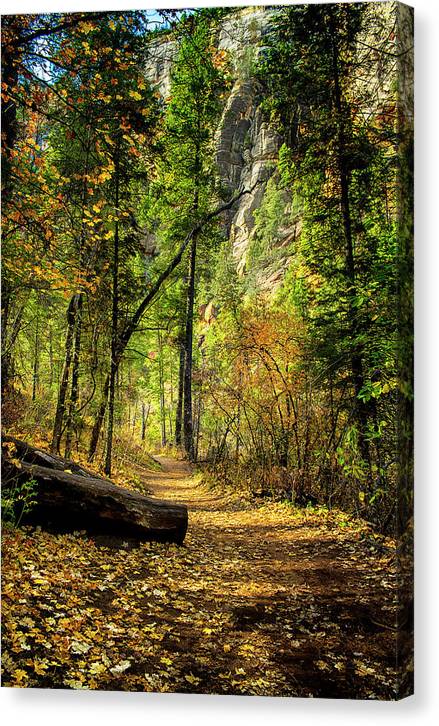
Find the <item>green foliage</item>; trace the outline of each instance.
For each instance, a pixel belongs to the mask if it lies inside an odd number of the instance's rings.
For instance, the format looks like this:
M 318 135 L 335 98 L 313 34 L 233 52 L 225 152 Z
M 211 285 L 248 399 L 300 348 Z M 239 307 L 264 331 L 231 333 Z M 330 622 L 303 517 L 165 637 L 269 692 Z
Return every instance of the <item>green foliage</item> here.
M 38 485 L 35 479 L 24 480 L 20 479 L 15 479 L 2 487 L 1 509 L 3 522 L 10 524 L 14 527 L 19 527 L 24 516 L 31 512 L 37 502 L 37 497 Z
M 199 452 L 229 482 L 240 476 L 253 493 L 291 499 L 295 493 L 365 514 L 381 524 L 389 523 L 398 479 L 397 445 L 404 443 L 407 503 L 410 499 L 412 373 L 411 196 L 402 194 L 412 178 L 411 129 L 396 125 L 392 58 L 385 51 L 389 37 L 377 21 L 374 3 L 284 6 L 276 14 L 262 49 L 250 43 L 233 71 L 233 55 L 217 48 L 219 21 L 230 9 L 163 11 L 164 23 L 176 46 L 168 98 L 162 98 L 143 76 L 151 37 L 142 13 L 107 13 L 98 21 L 82 14 L 54 33 L 59 16 L 37 16 L 14 23 L 21 33 L 46 32 L 44 74 L 39 43 L 10 44 L 21 71 L 15 80 L 7 67 L 7 87 L 12 86 L 18 122 L 6 127 L 10 154 L 5 167 L 17 190 L 4 207 L 4 370 L 25 401 L 20 420 L 27 431 L 48 428 L 67 368 L 62 434 L 73 433 L 72 452 L 80 453 L 92 426 L 100 420 L 101 432 L 111 428 L 104 414 L 108 396 L 105 384 L 112 359 L 118 358 L 114 407 L 115 448 L 131 437 L 143 447 L 168 447 L 175 434 L 181 377 L 191 364 L 192 425 Z M 256 76 L 258 111 L 284 138 L 255 216 L 245 262 L 237 269 L 232 240 L 224 234 L 231 217 L 215 218 L 200 231 L 130 331 L 130 321 L 191 230 L 224 197 L 216 167 L 215 135 L 232 82 Z M 371 31 L 384 85 L 376 95 L 364 43 Z M 249 132 L 243 142 L 247 159 L 254 134 Z M 80 314 L 71 307 L 80 295 Z M 276 280 L 276 290 L 268 290 L 267 281 Z
M 229 239 L 224 239 L 218 253 L 213 279 L 211 280 L 209 294 L 218 306 L 226 312 L 229 311 L 236 315 L 242 303 L 245 285 L 244 280 L 238 276 L 236 262 L 233 256 L 233 251 L 231 243 Z
M 261 204 L 253 213 L 255 224 L 252 240 L 248 252 L 248 268 L 252 270 L 271 261 L 276 252 L 276 247 L 281 238 L 282 232 L 282 228 L 289 216 L 286 210 L 286 196 L 283 191 L 278 185 L 278 181 L 276 175 L 272 175 L 268 181 Z

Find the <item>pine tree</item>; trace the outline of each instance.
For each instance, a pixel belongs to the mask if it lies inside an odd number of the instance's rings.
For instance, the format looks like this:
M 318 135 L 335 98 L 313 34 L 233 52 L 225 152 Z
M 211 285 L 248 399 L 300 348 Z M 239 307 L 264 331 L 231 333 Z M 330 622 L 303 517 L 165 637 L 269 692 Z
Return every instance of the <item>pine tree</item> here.
M 374 116 L 368 118 L 353 91 L 361 76 L 358 64 L 357 43 L 367 28 L 367 10 L 359 4 L 297 6 L 283 10 L 264 64 L 271 100 L 269 106 L 285 132 L 286 144 L 283 154 L 284 167 L 288 167 L 289 183 L 302 208 L 303 225 L 297 258 L 301 258 L 307 280 L 308 319 L 313 351 L 310 355 L 316 360 L 318 377 L 322 385 L 337 373 L 341 385 L 349 381 L 351 393 L 349 404 L 353 433 L 360 455 L 367 488 L 372 491 L 372 481 L 380 467 L 376 401 L 379 391 L 376 382 L 377 371 L 394 365 L 396 321 L 390 312 L 395 303 L 395 218 L 385 212 L 385 197 L 393 194 L 386 180 L 391 175 L 396 156 L 388 153 L 394 136 L 392 124 L 380 129 Z M 377 316 L 377 295 L 383 307 L 383 317 Z
M 167 203 L 175 209 L 177 221 L 168 226 L 166 232 L 169 241 L 183 234 L 201 218 L 208 208 L 210 199 L 215 190 L 214 183 L 215 179 L 211 163 L 212 141 L 219 110 L 219 91 L 224 85 L 224 76 L 221 65 L 217 62 L 215 49 L 212 45 L 212 31 L 207 21 L 197 18 L 191 24 L 191 34 L 185 28 L 179 42 L 179 52 L 172 70 L 171 83 L 171 94 L 168 104 L 166 122 L 165 161 L 163 167 L 163 187 Z M 186 281 L 186 300 L 178 335 L 179 357 L 179 381 L 175 433 L 176 444 L 183 442 L 186 453 L 191 461 L 194 457 L 192 389 L 194 312 L 197 290 L 197 259 L 200 237 L 198 233 L 193 235 L 188 253 Z

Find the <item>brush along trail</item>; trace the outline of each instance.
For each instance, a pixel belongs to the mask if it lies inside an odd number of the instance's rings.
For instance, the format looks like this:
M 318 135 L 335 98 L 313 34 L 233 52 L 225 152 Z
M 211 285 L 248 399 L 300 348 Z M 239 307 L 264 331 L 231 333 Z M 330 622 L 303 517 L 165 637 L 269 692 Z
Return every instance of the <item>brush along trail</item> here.
M 55 534 L 31 528 L 3 530 L 3 686 L 287 696 L 384 699 L 397 697 L 395 654 L 397 636 L 403 644 L 404 631 L 397 633 L 390 627 L 396 620 L 396 553 L 392 540 L 375 537 L 364 524 L 349 520 L 346 515 L 318 510 L 295 510 L 287 504 L 253 502 L 202 487 L 185 462 L 159 456 L 161 472 L 142 471 L 142 484 L 157 498 L 185 503 L 189 510 L 189 527 L 183 547 L 155 542 L 138 544 L 109 538 L 91 538 L 83 533 Z

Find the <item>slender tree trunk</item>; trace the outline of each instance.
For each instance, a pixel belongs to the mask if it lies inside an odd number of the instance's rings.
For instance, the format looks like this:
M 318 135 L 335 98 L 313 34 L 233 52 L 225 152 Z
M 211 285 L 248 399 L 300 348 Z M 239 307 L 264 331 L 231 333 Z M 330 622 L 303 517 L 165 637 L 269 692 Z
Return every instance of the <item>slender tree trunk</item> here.
M 187 299 L 186 324 L 185 339 L 184 344 L 185 348 L 184 391 L 183 399 L 184 403 L 183 428 L 183 435 L 184 447 L 189 460 L 193 462 L 194 456 L 193 423 L 192 404 L 192 366 L 193 362 L 192 358 L 193 340 L 193 318 L 195 294 L 195 281 L 196 261 L 197 237 L 195 234 L 191 242 L 190 252 L 189 271 Z
M 243 379 L 242 370 L 240 370 L 239 375 L 239 384 L 237 400 L 236 430 L 235 455 L 235 459 L 238 463 L 240 454 L 240 439 L 241 417 L 241 410 L 242 388 L 242 383 Z
M 169 441 L 175 440 L 174 439 L 173 424 L 173 420 L 172 411 L 170 408 L 168 415 L 168 423 L 169 429 L 168 427 L 169 433 Z
M 170 441 L 174 440 L 173 425 L 174 394 L 174 377 L 173 356 L 171 351 L 169 367 L 169 411 L 168 415 L 169 429 L 169 439 Z
M 66 410 L 66 401 L 73 350 L 73 342 L 75 325 L 79 295 L 75 294 L 71 299 L 67 313 L 67 329 L 65 347 L 65 355 L 63 369 L 58 394 L 57 406 L 56 410 L 52 437 L 51 448 L 52 453 L 59 453 L 62 433 L 63 422 Z
M 3 395 L 8 387 L 10 375 L 11 359 L 11 353 L 7 343 L 7 333 L 9 320 L 10 302 L 10 295 L 9 286 L 5 277 L 3 277 L 1 289 L 1 372 L 1 390 Z
M 346 122 L 343 107 L 342 92 L 339 73 L 339 59 L 335 28 L 331 27 L 333 32 L 332 36 L 334 87 L 334 99 L 338 119 L 337 142 L 337 158 L 341 195 L 341 207 L 345 247 L 345 268 L 350 290 L 348 295 L 349 305 L 349 317 L 351 325 L 351 337 L 354 342 L 358 335 L 357 311 L 354 304 L 356 293 L 356 276 L 353 241 L 350 198 L 349 194 L 350 182 L 350 176 L 346 161 Z M 351 356 L 351 366 L 355 397 L 354 404 L 359 436 L 359 446 L 360 452 L 369 469 L 369 480 L 371 477 L 371 462 L 369 444 L 367 440 L 368 420 L 367 407 L 358 396 L 364 384 L 363 359 L 363 352 L 361 347 L 356 344 L 356 346 Z
M 13 177 L 11 173 L 12 152 L 16 143 L 18 129 L 16 104 L 12 96 L 6 97 L 1 104 L 1 128 L 2 142 L 1 146 L 2 170 L 2 189 L 1 194 L 2 210 L 5 215 L 10 200 L 13 194 Z M 22 38 L 16 27 L 16 16 L 3 16 L 2 23 L 3 34 L 9 33 L 8 43 L 2 41 L 2 80 L 6 87 L 6 95 L 18 84 L 18 66 L 15 62 L 19 56 L 18 49 Z M 12 357 L 11 347 L 6 344 L 13 291 L 8 279 L 8 270 L 4 266 L 2 275 L 1 298 L 1 387 L 2 394 L 7 390 L 10 378 Z
M 35 402 L 36 396 L 39 380 L 39 354 L 40 342 L 39 319 L 39 310 L 37 313 L 36 322 L 34 342 L 34 355 L 33 366 L 32 389 L 32 401 Z
M 142 424 L 141 437 L 142 441 L 145 441 L 148 416 L 149 416 L 150 407 L 148 404 L 148 410 L 146 410 L 146 406 L 144 402 L 142 402 Z
M 107 476 L 111 478 L 111 471 L 112 449 L 113 441 L 114 419 L 114 413 L 115 393 L 116 383 L 117 363 L 114 357 L 113 346 L 112 347 L 112 358 L 110 368 L 108 406 L 108 424 L 107 433 L 106 454 L 104 470 Z
M 49 386 L 51 389 L 53 382 L 54 363 L 53 352 L 53 331 L 52 327 L 50 327 L 49 332 L 49 369 L 50 367 L 49 376 Z
M 201 424 L 202 402 L 202 388 L 201 385 L 197 399 L 195 420 L 194 443 L 194 460 L 198 461 L 199 444 L 200 438 Z
M 104 471 L 107 476 L 111 477 L 111 467 L 114 421 L 114 410 L 116 378 L 119 366 L 118 349 L 118 326 L 119 304 L 119 222 L 117 218 L 115 223 L 114 242 L 113 275 L 112 306 L 111 352 L 108 409 L 108 423 L 107 436 L 106 455 Z M 119 145 L 116 151 L 115 178 L 115 207 L 117 214 L 119 209 Z
M 193 325 L 195 294 L 196 262 L 197 244 L 199 233 L 195 232 L 192 237 L 190 248 L 186 316 L 186 325 L 184 342 L 185 352 L 185 360 L 183 382 L 183 438 L 184 448 L 189 461 L 194 461 L 194 441 L 192 399 L 193 340 Z M 193 211 L 196 216 L 199 208 L 199 195 L 201 160 L 201 148 L 197 144 L 194 168 L 195 172 L 195 186 L 193 206 Z M 200 116 L 198 116 L 198 139 L 200 139 Z
M 23 303 L 17 313 L 13 322 L 9 320 L 9 331 L 6 339 L 2 340 L 2 377 L 5 373 L 5 379 L 2 378 L 2 392 L 4 393 L 8 387 L 8 385 L 14 376 L 13 363 L 13 358 L 12 354 L 16 341 L 21 329 L 21 325 L 25 308 L 25 303 Z M 5 330 L 1 332 L 5 335 Z M 9 309 L 9 317 L 11 311 Z
M 108 396 L 110 381 L 110 376 L 107 375 L 104 383 L 101 402 L 91 434 L 88 456 L 88 461 L 90 462 L 94 459 L 106 411 L 108 402 Z
M 179 368 L 178 391 L 175 425 L 175 442 L 176 446 L 181 446 L 182 442 L 182 429 L 183 407 L 184 376 L 185 360 L 185 347 L 183 341 L 180 340 L 179 345 Z
M 73 355 L 73 367 L 71 389 L 71 397 L 68 415 L 66 450 L 70 455 L 72 435 L 71 428 L 78 396 L 79 376 L 79 362 L 81 339 L 81 313 L 83 301 L 83 293 L 76 293 L 72 299 L 71 307 L 67 313 L 68 328 L 66 337 L 65 356 L 64 366 L 60 385 L 52 439 L 51 449 L 53 453 L 59 453 L 63 429 L 63 422 L 67 407 L 66 400 Z M 78 252 L 79 265 L 80 269 L 83 261 L 83 250 L 85 234 L 85 225 L 84 212 L 86 204 L 87 186 L 84 180 L 82 187 L 81 204 L 81 226 L 79 235 Z M 88 173 L 90 146 L 90 126 L 88 132 L 84 171 L 86 177 Z M 74 341 L 74 351 L 72 349 Z
M 65 458 L 70 458 L 72 449 L 74 421 L 79 397 L 79 370 L 81 346 L 82 326 L 82 316 L 83 294 L 79 294 L 76 318 L 74 348 L 72 366 L 71 388 L 68 414 L 66 426 Z
M 135 433 L 135 432 L 137 420 L 137 404 L 134 405 L 134 410 L 132 418 L 132 433 L 134 437 Z
M 161 432 L 161 443 L 162 447 L 165 447 L 167 442 L 166 435 L 166 421 L 165 404 L 164 381 L 163 356 L 163 351 L 162 340 L 160 331 L 158 331 L 158 351 L 159 379 L 160 401 L 160 410 Z
M 1 194 L 2 206 L 4 213 L 13 192 L 13 178 L 11 173 L 12 155 L 16 142 L 18 130 L 17 113 L 17 107 L 11 90 L 16 87 L 18 80 L 19 66 L 18 62 L 21 55 L 20 50 L 23 28 L 19 26 L 23 23 L 24 18 L 19 19 L 13 15 L 2 17 L 2 41 L 1 52 L 2 80 L 5 90 L 1 107 L 2 155 L 2 190 Z M 8 295 L 8 291 L 4 289 L 6 296 Z

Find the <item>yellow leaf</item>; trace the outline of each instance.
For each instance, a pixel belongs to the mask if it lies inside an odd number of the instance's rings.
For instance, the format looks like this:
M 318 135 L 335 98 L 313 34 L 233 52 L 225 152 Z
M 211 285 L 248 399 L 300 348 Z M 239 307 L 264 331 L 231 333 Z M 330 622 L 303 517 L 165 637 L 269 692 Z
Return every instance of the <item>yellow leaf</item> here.
M 197 685 L 199 682 L 200 684 L 200 679 L 195 676 L 191 673 L 191 674 L 185 676 L 185 680 L 192 684 Z
M 81 33 L 87 34 L 91 32 L 92 31 L 94 27 L 91 23 L 87 22 L 82 22 L 79 29 Z
M 39 675 L 44 675 L 47 670 L 48 666 L 48 662 L 44 660 L 40 661 L 36 661 L 36 659 L 33 663 L 34 671 Z
M 99 662 L 93 662 L 90 668 L 90 673 L 93 675 L 97 675 L 101 674 L 106 671 L 106 667 L 103 663 Z
M 122 660 L 121 662 L 116 665 L 112 668 L 110 668 L 111 673 L 115 674 L 113 675 L 119 674 L 123 672 L 128 669 L 131 665 L 131 662 L 128 660 Z
M 28 676 L 25 671 L 21 669 L 18 669 L 14 671 L 13 676 L 14 680 L 16 683 L 20 683 L 24 680 L 28 680 Z

